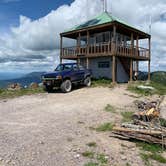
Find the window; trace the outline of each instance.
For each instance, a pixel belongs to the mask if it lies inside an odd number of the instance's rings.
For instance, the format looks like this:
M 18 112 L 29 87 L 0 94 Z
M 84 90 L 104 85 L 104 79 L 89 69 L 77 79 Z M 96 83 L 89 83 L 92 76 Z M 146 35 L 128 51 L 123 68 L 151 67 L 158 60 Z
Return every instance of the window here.
M 98 62 L 98 68 L 109 68 L 110 66 L 110 62 L 109 61 L 105 61 L 103 62 Z
M 84 70 L 84 67 L 80 65 L 79 64 L 79 69 L 82 70 Z
M 72 64 L 60 64 L 60 66 L 59 64 L 55 70 L 56 71 L 68 71 L 72 69 Z
M 78 65 L 76 64 L 73 65 L 73 70 L 76 71 L 78 70 Z

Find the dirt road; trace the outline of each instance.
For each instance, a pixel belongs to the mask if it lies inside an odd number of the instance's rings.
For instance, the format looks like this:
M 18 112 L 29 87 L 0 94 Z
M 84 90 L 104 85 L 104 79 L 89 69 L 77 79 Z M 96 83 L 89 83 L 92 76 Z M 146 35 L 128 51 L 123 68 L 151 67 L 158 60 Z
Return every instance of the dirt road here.
M 113 89 L 105 88 L 83 88 L 75 90 L 67 94 L 59 93 L 45 94 L 41 94 L 29 96 L 25 96 L 13 99 L 0 100 L 0 165 L 35 166 L 82 166 L 89 162 L 95 160 L 82 156 L 82 153 L 86 151 L 92 151 L 96 154 L 103 154 L 107 157 L 109 161 L 107 165 L 125 165 L 129 163 L 132 165 L 143 165 L 142 161 L 139 155 L 139 150 L 136 148 L 134 143 L 123 141 L 124 146 L 122 146 L 122 142 L 115 138 L 110 138 L 109 133 L 99 133 L 89 127 L 95 127 L 105 122 L 118 122 L 120 118 L 119 114 L 111 115 L 110 113 L 103 111 L 104 107 L 108 104 L 115 106 L 120 112 L 122 109 L 133 109 L 133 101 L 137 99 L 132 96 L 129 92 L 125 90 L 125 86 L 121 86 Z M 90 142 L 94 142 L 98 145 L 95 147 L 90 147 L 86 145 Z

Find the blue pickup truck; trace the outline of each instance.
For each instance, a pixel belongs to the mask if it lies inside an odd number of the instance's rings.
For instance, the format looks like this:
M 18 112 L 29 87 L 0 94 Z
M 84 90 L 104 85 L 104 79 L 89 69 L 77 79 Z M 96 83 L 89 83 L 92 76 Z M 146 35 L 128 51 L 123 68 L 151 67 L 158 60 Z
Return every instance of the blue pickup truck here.
M 86 69 L 80 65 L 79 65 L 76 63 L 62 63 L 64 64 L 59 64 L 55 70 L 55 71 L 50 73 L 46 73 L 42 75 L 42 81 L 46 91 L 50 91 L 55 87 L 60 87 L 61 91 L 66 93 L 71 91 L 73 83 L 74 84 L 83 84 L 86 86 L 90 86 L 91 84 L 91 70 L 87 69 Z

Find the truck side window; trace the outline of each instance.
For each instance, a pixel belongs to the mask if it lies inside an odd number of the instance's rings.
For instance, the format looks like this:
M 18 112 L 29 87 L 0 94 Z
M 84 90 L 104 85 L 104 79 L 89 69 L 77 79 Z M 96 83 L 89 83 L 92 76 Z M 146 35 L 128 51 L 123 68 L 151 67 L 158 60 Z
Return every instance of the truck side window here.
M 78 70 L 78 67 L 75 63 L 73 66 L 73 70 L 76 71 Z

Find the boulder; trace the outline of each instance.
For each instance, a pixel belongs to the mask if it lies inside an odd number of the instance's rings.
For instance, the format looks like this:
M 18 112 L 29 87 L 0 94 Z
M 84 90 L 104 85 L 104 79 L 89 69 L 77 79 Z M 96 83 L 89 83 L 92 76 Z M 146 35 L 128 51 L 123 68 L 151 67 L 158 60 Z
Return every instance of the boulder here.
M 30 84 L 29 88 L 33 89 L 37 89 L 39 87 L 38 83 L 33 82 L 33 83 Z
M 22 89 L 22 88 L 21 84 L 17 83 L 13 83 L 7 86 L 9 87 L 6 89 L 11 90 L 18 90 Z

